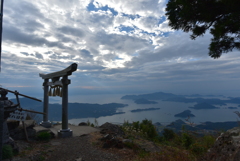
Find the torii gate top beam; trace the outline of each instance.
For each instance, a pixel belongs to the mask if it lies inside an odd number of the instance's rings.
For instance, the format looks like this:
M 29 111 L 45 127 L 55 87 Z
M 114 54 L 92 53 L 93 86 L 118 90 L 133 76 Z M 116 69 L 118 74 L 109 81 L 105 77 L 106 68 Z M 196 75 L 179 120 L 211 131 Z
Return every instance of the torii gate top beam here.
M 65 69 L 60 71 L 47 74 L 40 73 L 39 76 L 43 78 L 41 79 L 52 79 L 61 77 L 69 75 L 73 74 L 71 73 L 77 70 L 77 65 L 78 64 L 74 63 L 72 64 L 68 67 Z

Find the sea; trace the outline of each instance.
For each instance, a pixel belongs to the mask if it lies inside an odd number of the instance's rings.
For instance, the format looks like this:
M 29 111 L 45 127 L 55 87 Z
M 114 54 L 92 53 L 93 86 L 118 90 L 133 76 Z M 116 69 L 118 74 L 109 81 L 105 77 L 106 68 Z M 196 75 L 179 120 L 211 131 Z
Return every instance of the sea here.
M 200 124 L 207 121 L 214 122 L 239 121 L 240 119 L 234 112 L 240 109 L 237 104 L 228 104 L 224 106 L 220 106 L 214 105 L 220 108 L 218 109 L 210 109 L 198 110 L 188 108 L 192 107 L 197 103 L 182 103 L 176 102 L 158 101 L 157 100 L 158 104 L 137 104 L 132 100 L 124 100 L 120 98 L 125 95 L 121 94 L 104 94 L 102 95 L 79 95 L 69 96 L 69 102 L 86 103 L 96 103 L 101 104 L 112 103 L 116 103 L 129 104 L 126 107 L 117 109 L 117 112 L 126 112 L 123 114 L 119 114 L 110 116 L 106 116 L 95 118 L 88 117 L 86 118 L 78 118 L 70 119 L 69 123 L 77 125 L 81 122 L 86 122 L 88 121 L 94 124 L 98 124 L 99 126 L 107 122 L 118 124 L 121 124 L 127 121 L 130 122 L 141 121 L 145 119 L 150 119 L 154 124 L 158 122 L 164 125 L 167 125 L 174 121 L 178 119 L 182 119 L 183 121 L 187 121 L 196 124 Z M 184 111 L 185 110 L 190 110 L 196 117 L 188 118 L 183 118 L 175 117 L 174 115 Z M 148 108 L 161 108 L 158 110 L 137 112 L 131 112 L 131 110 L 138 109 L 145 109 Z M 51 97 L 50 103 L 61 103 L 61 99 L 57 97 Z M 228 109 L 228 107 L 237 107 L 238 109 Z M 221 99 L 226 99 L 224 98 L 218 98 Z

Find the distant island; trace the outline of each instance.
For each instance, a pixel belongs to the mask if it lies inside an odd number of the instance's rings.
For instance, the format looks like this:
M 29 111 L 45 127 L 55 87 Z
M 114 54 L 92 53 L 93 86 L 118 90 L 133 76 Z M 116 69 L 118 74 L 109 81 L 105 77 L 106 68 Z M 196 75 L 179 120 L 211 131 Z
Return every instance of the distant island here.
M 199 134 L 206 135 L 206 132 L 215 133 L 216 133 L 219 131 L 224 131 L 232 128 L 237 127 L 239 126 L 238 121 L 219 122 L 204 122 L 204 123 L 192 126 L 191 126 L 185 122 L 180 119 L 179 119 L 172 122 L 168 125 L 164 126 L 158 122 L 154 124 L 156 128 L 160 135 L 162 134 L 164 128 L 168 128 L 174 130 L 175 132 L 179 132 L 182 130 L 183 124 L 186 130 L 194 131 Z
M 136 99 L 134 102 L 137 104 L 156 104 L 159 102 L 154 101 L 150 101 L 144 98 L 139 98 L 141 99 Z
M 184 95 L 182 96 L 189 97 L 221 97 L 225 98 L 225 96 L 223 95 L 203 95 L 197 94 L 194 94 L 190 95 Z
M 138 109 L 132 110 L 129 112 L 139 112 L 146 111 L 159 110 L 161 108 L 149 108 L 145 109 Z
M 193 106 L 195 107 L 188 107 L 190 108 L 198 110 L 203 109 L 219 109 L 219 108 L 210 104 L 203 102 L 205 103 L 199 103 L 195 105 Z
M 79 103 L 68 103 L 68 115 L 69 119 L 80 118 L 86 118 L 90 117 L 97 118 L 103 116 L 110 116 L 118 114 L 123 114 L 126 112 L 116 112 L 118 108 L 122 108 L 128 106 L 127 104 L 116 103 L 100 104 Z M 20 98 L 21 107 L 25 109 L 30 109 L 36 111 L 42 112 L 43 110 L 43 104 L 42 102 L 38 102 L 27 98 Z M 57 103 L 53 103 L 55 104 L 49 104 L 49 119 L 52 121 L 57 121 L 61 120 L 62 114 L 62 105 Z M 17 103 L 16 99 L 10 99 L 15 103 Z
M 194 117 L 196 116 L 192 114 L 190 110 L 186 110 L 182 112 L 174 115 L 176 117 L 180 117 L 185 118 L 190 117 Z
M 201 98 L 204 97 L 214 97 L 214 95 L 197 95 L 199 94 L 191 95 L 176 95 L 171 93 L 157 92 L 155 93 L 148 94 L 134 95 L 126 95 L 121 98 L 122 99 L 134 100 L 134 101 L 138 99 L 157 100 L 173 102 L 192 103 L 202 103 L 204 102 L 213 105 L 225 105 L 228 103 L 240 104 L 240 97 L 228 97 L 228 99 L 223 100 L 216 98 Z M 220 95 L 216 95 L 216 97 L 225 97 L 221 95 Z
M 228 107 L 228 109 L 237 109 L 237 107 Z

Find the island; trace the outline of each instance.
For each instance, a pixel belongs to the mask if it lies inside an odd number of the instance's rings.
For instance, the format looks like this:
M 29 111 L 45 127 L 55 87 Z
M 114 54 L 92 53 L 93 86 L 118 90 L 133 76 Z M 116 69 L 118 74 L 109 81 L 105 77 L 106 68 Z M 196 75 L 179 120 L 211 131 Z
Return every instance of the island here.
M 152 101 L 142 98 L 138 99 L 137 98 L 134 102 L 137 104 L 156 104 L 159 102 L 153 101 Z
M 190 110 L 186 110 L 182 112 L 174 115 L 176 117 L 180 117 L 185 118 L 190 117 L 194 117 L 196 116 L 192 114 Z
M 161 108 L 149 108 L 145 109 L 138 109 L 132 110 L 129 112 L 139 112 L 146 111 L 159 110 Z
M 239 125 L 238 121 L 217 122 L 204 122 L 200 124 L 195 124 L 192 126 L 185 122 L 179 119 L 172 122 L 168 125 L 165 126 L 161 124 L 155 124 L 155 126 L 157 130 L 160 135 L 163 133 L 163 129 L 166 128 L 170 129 L 176 132 L 181 132 L 182 130 L 183 125 L 186 131 L 187 130 L 194 131 L 196 134 L 201 135 L 206 135 L 206 132 L 208 132 L 211 134 L 217 133 L 216 134 L 220 131 L 225 131 L 229 129 L 231 129 L 235 127 L 238 127 Z
M 197 103 L 196 105 L 193 106 L 195 107 L 188 107 L 190 108 L 198 110 L 203 109 L 220 109 L 217 107 L 212 105 L 205 102 L 201 103 Z
M 236 97 L 237 98 L 230 98 L 227 100 L 223 100 L 215 98 L 202 98 L 203 95 L 197 95 L 199 94 L 191 95 L 196 97 L 194 97 L 186 98 L 190 96 L 189 95 L 186 97 L 183 95 L 178 95 L 170 93 L 158 92 L 154 93 L 137 95 L 126 95 L 122 97 L 121 98 L 121 99 L 134 100 L 134 101 L 138 99 L 158 100 L 165 101 L 174 102 L 191 103 L 200 103 L 205 102 L 212 105 L 226 105 L 226 103 L 236 103 L 240 104 L 240 98 Z M 207 95 L 210 96 L 212 95 Z
M 228 109 L 237 109 L 237 107 L 228 107 Z

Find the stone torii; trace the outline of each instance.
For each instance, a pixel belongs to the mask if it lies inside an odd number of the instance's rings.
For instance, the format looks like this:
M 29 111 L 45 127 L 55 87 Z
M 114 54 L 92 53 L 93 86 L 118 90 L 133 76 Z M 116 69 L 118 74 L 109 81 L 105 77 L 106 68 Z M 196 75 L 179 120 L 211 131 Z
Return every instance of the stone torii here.
M 51 123 L 48 119 L 48 111 L 49 99 L 49 95 L 51 95 L 51 92 L 49 92 L 49 86 L 57 86 L 56 92 L 54 88 L 54 92 L 53 96 L 56 95 L 61 96 L 62 98 L 62 130 L 61 128 L 58 132 L 58 137 L 68 137 L 72 136 L 72 129 L 71 131 L 68 127 L 68 86 L 71 82 L 68 78 L 68 76 L 72 74 L 72 72 L 76 71 L 77 69 L 77 65 L 78 64 L 74 63 L 65 69 L 60 71 L 47 74 L 44 74 L 40 73 L 39 75 L 44 81 L 43 85 L 44 87 L 44 92 L 43 109 L 43 113 L 44 111 L 45 115 L 43 115 L 43 120 L 41 123 L 42 126 L 47 128 L 51 127 Z M 62 88 L 62 92 L 61 93 L 59 89 L 60 87 Z M 60 77 L 62 77 L 61 81 L 60 78 Z M 50 81 L 51 79 L 51 83 Z

